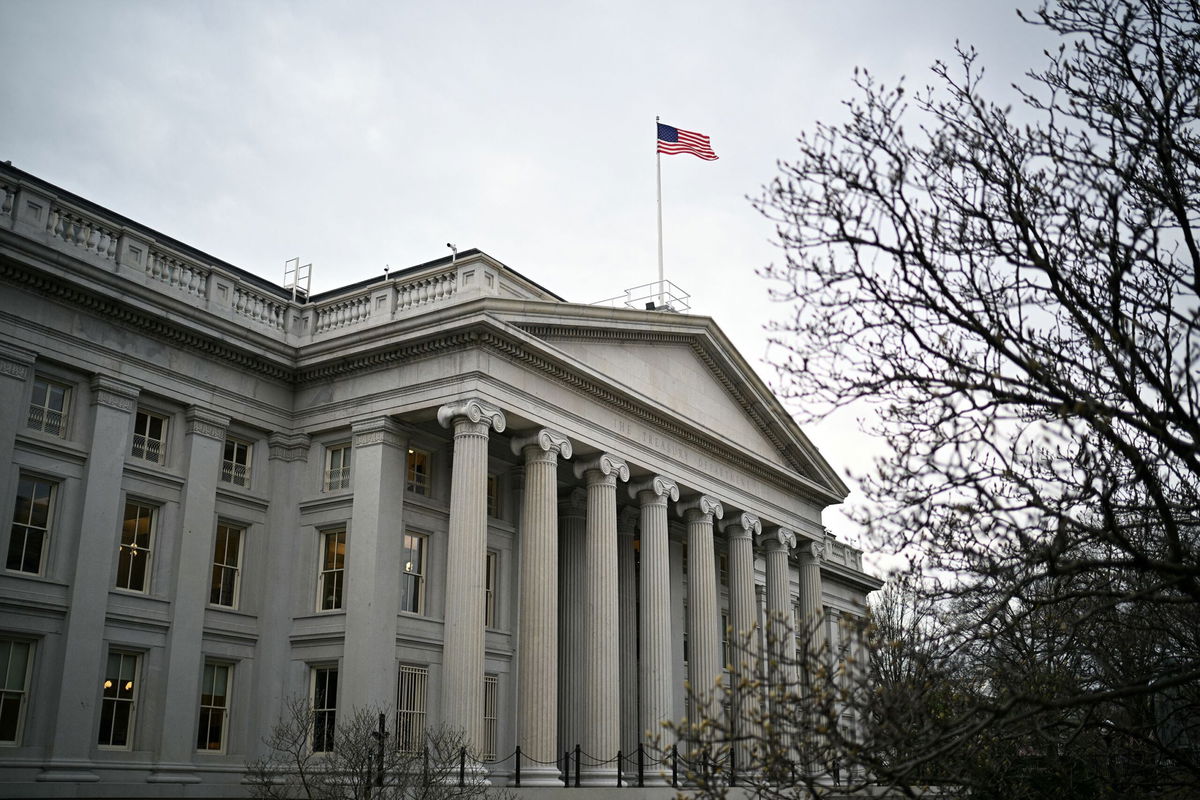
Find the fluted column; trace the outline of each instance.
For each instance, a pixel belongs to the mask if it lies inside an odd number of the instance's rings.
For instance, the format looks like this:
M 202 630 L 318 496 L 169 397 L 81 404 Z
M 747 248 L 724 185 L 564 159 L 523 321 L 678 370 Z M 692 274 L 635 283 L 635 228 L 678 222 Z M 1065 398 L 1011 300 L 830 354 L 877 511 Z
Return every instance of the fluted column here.
M 518 740 L 524 755 L 536 763 L 522 765 L 522 785 L 558 785 L 557 753 L 558 553 L 557 473 L 559 457 L 571 458 L 572 445 L 563 434 L 543 428 L 529 436 L 515 438 L 512 443 L 513 452 L 525 458 L 525 477 L 520 529 L 521 549 L 519 611 L 518 690 Z
M 729 553 L 730 648 L 734 675 L 732 705 L 732 728 L 737 742 L 735 760 L 740 770 L 751 767 L 752 743 L 758 740 L 758 727 L 751 722 L 758 717 L 758 690 L 748 688 L 757 674 L 759 658 L 759 636 L 754 581 L 753 537 L 761 532 L 761 522 L 754 514 L 742 513 L 721 525 L 727 537 Z
M 583 690 L 582 672 L 585 610 L 584 601 L 585 528 L 587 509 L 587 492 L 577 487 L 564 495 L 560 506 L 559 597 L 558 720 L 559 751 L 566 752 L 581 744 L 584 724 L 580 698 Z
M 442 701 L 443 721 L 449 729 L 462 731 L 471 750 L 477 754 L 482 750 L 482 702 L 483 698 L 486 534 L 487 527 L 486 504 L 488 437 L 490 428 L 502 433 L 505 428 L 505 417 L 500 409 L 479 399 L 470 399 L 443 405 L 437 412 L 438 423 L 454 430 L 454 446 L 449 523 L 442 681 Z
M 796 545 L 796 535 L 791 529 L 775 527 L 763 533 L 760 540 L 766 559 L 767 589 L 768 679 L 775 686 L 794 681 L 796 659 L 793 615 L 790 600 L 790 578 L 788 560 L 788 553 Z
M 809 540 L 801 543 L 797 549 L 799 587 L 797 629 L 802 641 L 807 641 L 808 658 L 804 661 L 810 668 L 825 661 L 827 655 L 822 596 L 821 564 L 823 560 L 826 546 L 822 541 Z M 805 676 L 805 682 L 809 683 L 812 676 Z
M 720 618 L 717 595 L 713 532 L 714 520 L 723 517 L 723 508 L 719 500 L 707 495 L 702 495 L 677 505 L 677 512 L 687 521 L 688 567 L 688 634 L 689 648 L 688 679 L 693 699 L 692 724 L 707 718 L 715 719 L 720 710 L 714 690 L 723 678 L 723 670 L 720 661 Z
M 614 758 L 619 747 L 619 642 L 617 560 L 616 482 L 629 480 L 628 465 L 618 457 L 605 453 L 575 465 L 576 476 L 585 479 L 587 490 L 584 591 L 586 612 L 584 623 L 583 706 L 584 729 L 581 744 L 585 755 L 582 770 L 589 785 L 614 785 L 616 764 L 589 763 L 588 755 L 595 762 L 604 762 Z
M 674 742 L 662 723 L 672 719 L 672 691 L 671 588 L 668 537 L 668 500 L 677 501 L 679 497 L 678 487 L 674 481 L 661 475 L 628 486 L 631 493 L 640 503 L 641 556 L 639 581 L 640 651 L 639 679 L 640 689 L 640 737 L 643 741 L 664 751 Z M 662 781 L 656 770 L 654 777 Z
M 639 737 L 639 721 L 638 717 L 639 697 L 637 653 L 637 582 L 635 558 L 635 531 L 640 514 L 637 508 L 625 506 L 619 510 L 617 521 L 618 543 L 619 647 L 620 674 L 619 685 L 620 709 L 620 747 L 624 756 L 631 756 L 635 753 Z

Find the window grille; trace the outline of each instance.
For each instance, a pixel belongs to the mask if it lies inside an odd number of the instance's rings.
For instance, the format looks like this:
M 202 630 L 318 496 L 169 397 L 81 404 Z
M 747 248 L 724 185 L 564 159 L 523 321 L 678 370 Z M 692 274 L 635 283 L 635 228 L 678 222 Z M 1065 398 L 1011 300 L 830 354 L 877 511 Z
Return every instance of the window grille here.
M 428 680 L 428 667 L 402 664 L 399 668 L 397 696 L 396 745 L 401 752 L 419 752 L 423 749 L 426 721 L 426 692 Z

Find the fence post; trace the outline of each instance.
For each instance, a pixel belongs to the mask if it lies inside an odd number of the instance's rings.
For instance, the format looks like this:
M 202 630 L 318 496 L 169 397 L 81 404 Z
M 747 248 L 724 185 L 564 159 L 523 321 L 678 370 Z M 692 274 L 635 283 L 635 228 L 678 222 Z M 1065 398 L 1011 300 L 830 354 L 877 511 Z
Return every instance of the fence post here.
M 515 754 L 515 785 L 519 787 L 520 785 L 521 771 L 521 746 L 517 744 Z
M 677 744 L 672 744 L 672 787 L 678 788 L 677 778 L 678 776 L 678 755 Z
M 732 786 L 736 786 L 737 776 L 736 751 L 737 746 L 735 741 L 734 746 L 729 749 L 730 778 L 729 785 Z
M 638 787 L 644 787 L 644 744 L 639 741 L 638 748 Z
M 565 750 L 562 759 L 562 766 L 561 770 L 564 787 L 569 788 L 570 784 L 570 752 Z
M 430 786 L 429 763 L 429 758 L 428 745 L 424 745 L 422 755 L 423 784 L 424 788 Z
M 617 787 L 622 787 L 623 783 L 623 755 L 621 750 L 619 748 L 617 755 Z
M 575 780 L 574 784 L 576 788 L 580 787 L 580 774 L 581 752 L 581 746 L 577 743 L 575 747 Z
M 466 746 L 460 748 L 459 782 L 460 787 L 465 786 L 465 776 L 466 754 Z

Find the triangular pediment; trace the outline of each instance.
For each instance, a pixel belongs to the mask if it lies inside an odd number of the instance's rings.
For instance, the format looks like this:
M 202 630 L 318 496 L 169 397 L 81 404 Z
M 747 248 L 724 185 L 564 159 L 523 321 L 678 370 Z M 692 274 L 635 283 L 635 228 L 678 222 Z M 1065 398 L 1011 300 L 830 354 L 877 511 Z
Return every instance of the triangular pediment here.
M 683 343 L 636 341 L 617 342 L 560 338 L 554 341 L 555 346 L 634 393 L 651 401 L 670 413 L 782 467 L 789 466 L 778 448 L 701 359 L 693 346 Z

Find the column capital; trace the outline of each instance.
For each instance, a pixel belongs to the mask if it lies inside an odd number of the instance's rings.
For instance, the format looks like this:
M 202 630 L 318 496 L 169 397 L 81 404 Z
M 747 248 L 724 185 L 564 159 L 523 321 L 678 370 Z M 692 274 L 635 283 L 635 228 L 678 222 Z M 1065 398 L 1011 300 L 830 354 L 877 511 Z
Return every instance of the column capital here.
M 506 420 L 504 414 L 500 408 L 478 398 L 469 398 L 448 403 L 440 407 L 437 412 L 437 420 L 443 427 L 450 428 L 456 419 L 464 417 L 474 423 L 484 423 L 498 432 L 504 432 L 506 425 Z
M 819 540 L 811 539 L 800 542 L 797 548 L 797 554 L 802 560 L 814 562 L 818 563 L 825 560 L 827 555 L 828 547 L 824 540 Z
M 660 475 L 655 475 L 645 479 L 629 483 L 628 490 L 631 497 L 640 501 L 642 499 L 639 495 L 643 492 L 650 492 L 656 497 L 665 497 L 672 501 L 678 501 L 680 495 L 677 483 L 673 479 Z
M 548 428 L 542 428 L 530 433 L 514 437 L 511 442 L 511 448 L 514 455 L 522 455 L 526 447 L 535 446 L 545 453 L 553 452 L 565 459 L 571 459 L 573 452 L 572 444 L 565 434 Z
M 791 529 L 780 526 L 774 526 L 764 530 L 757 538 L 759 544 L 764 546 L 771 545 L 770 549 L 779 549 L 787 552 L 796 547 L 797 539 L 796 533 Z
M 185 411 L 186 434 L 202 436 L 220 441 L 224 441 L 230 420 L 228 416 L 197 406 L 191 406 Z
M 568 516 L 585 516 L 587 508 L 587 494 L 586 490 L 580 487 L 575 487 L 563 493 L 560 497 L 560 502 Z
M 710 517 L 709 521 L 722 518 L 724 513 L 723 506 L 718 499 L 709 495 L 703 494 L 688 499 L 679 503 L 676 508 L 678 515 L 691 521 L 697 514 Z
M 762 530 L 761 520 L 755 515 L 745 511 L 719 523 L 719 528 L 731 538 L 736 537 L 744 537 L 749 538 L 759 535 Z
M 137 398 L 140 392 L 139 387 L 101 375 L 93 375 L 91 382 L 91 386 L 93 393 L 93 403 L 113 408 L 130 414 L 135 410 Z
M 397 423 L 388 417 L 377 417 L 357 422 L 352 424 L 352 445 L 354 449 L 377 445 L 384 445 L 400 448 L 404 447 L 406 443 L 406 438 L 403 431 Z
M 306 462 L 311 442 L 311 436 L 301 433 L 287 434 L 275 431 L 268 436 L 269 460 L 280 460 L 288 462 Z
M 574 470 L 576 478 L 583 478 L 588 471 L 597 470 L 605 477 L 612 476 L 621 481 L 628 481 L 630 473 L 627 463 L 619 457 L 609 453 L 603 453 L 575 463 Z
M 630 537 L 634 536 L 636 527 L 641 515 L 640 509 L 632 506 L 623 506 L 618 509 L 617 522 L 617 530 L 619 535 Z

